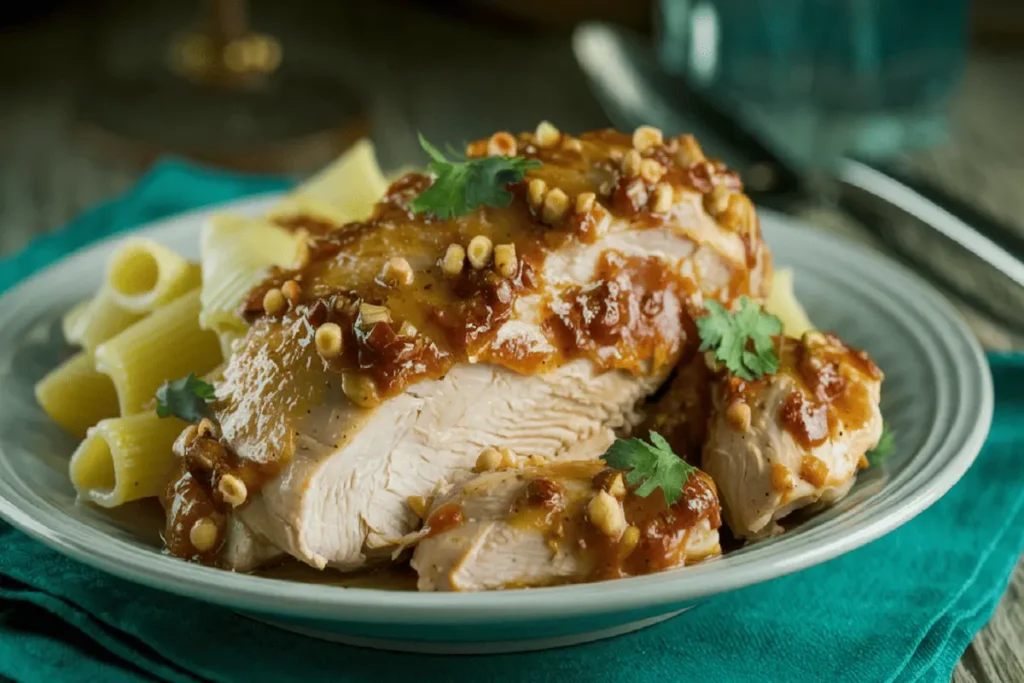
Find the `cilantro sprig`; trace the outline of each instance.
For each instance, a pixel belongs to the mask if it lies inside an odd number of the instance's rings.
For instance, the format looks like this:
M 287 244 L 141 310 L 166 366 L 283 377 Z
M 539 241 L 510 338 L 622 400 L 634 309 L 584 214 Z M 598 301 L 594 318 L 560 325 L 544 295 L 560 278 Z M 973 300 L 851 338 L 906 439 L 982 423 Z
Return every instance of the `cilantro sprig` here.
M 427 169 L 436 176 L 434 183 L 411 201 L 410 209 L 416 213 L 430 213 L 441 219 L 464 215 L 482 205 L 507 207 L 513 198 L 506 185 L 522 180 L 526 171 L 541 165 L 539 161 L 516 157 L 493 156 L 462 161 L 450 161 L 420 134 L 419 139 L 421 146 L 432 159 Z
M 745 380 L 753 380 L 778 371 L 779 359 L 772 336 L 782 333 L 782 325 L 779 318 L 764 312 L 759 305 L 745 296 L 739 298 L 739 309 L 732 313 L 716 301 L 710 300 L 704 305 L 709 314 L 696 319 L 696 323 L 702 342 L 700 351 L 713 350 L 718 361 L 722 362 L 731 373 Z
M 663 437 L 653 430 L 650 434 L 650 443 L 634 438 L 626 440 L 620 439 L 613 443 L 603 457 L 609 466 L 617 469 L 628 470 L 625 479 L 632 486 L 640 485 L 634 492 L 641 497 L 647 497 L 657 489 L 661 489 L 667 505 L 674 505 L 682 496 L 682 489 L 687 480 L 697 469 L 677 456 Z
M 873 467 L 879 465 L 893 453 L 895 449 L 894 435 L 887 423 L 883 423 L 882 433 L 877 445 L 866 453 L 869 464 Z
M 213 385 L 198 378 L 193 372 L 186 377 L 178 380 L 165 382 L 156 392 L 157 405 L 156 410 L 158 417 L 165 418 L 171 416 L 176 416 L 188 422 L 198 422 L 205 417 L 209 417 L 210 413 L 209 404 L 215 400 L 215 390 Z

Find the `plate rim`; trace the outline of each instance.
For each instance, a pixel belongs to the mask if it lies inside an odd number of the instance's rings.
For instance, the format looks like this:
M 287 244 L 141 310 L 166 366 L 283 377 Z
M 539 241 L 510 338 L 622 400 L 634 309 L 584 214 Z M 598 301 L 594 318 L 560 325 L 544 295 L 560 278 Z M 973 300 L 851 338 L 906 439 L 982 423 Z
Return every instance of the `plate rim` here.
M 499 615 L 505 622 L 572 618 L 662 606 L 666 608 L 784 576 L 848 553 L 890 532 L 917 516 L 949 491 L 973 463 L 988 433 L 995 405 L 990 371 L 981 345 L 951 304 L 922 278 L 888 256 L 843 237 L 820 232 L 805 220 L 757 207 L 762 222 L 785 224 L 787 228 L 814 232 L 812 238 L 842 245 L 843 252 L 850 252 L 904 279 L 948 325 L 949 334 L 944 341 L 951 350 L 954 340 L 962 349 L 957 368 L 978 393 L 979 402 L 973 426 L 963 434 L 959 450 L 948 456 L 942 468 L 910 494 L 882 510 L 872 512 L 849 533 L 834 534 L 814 544 L 756 562 L 741 563 L 714 572 L 715 561 L 685 569 L 686 575 L 669 572 L 612 581 L 507 592 L 501 591 L 462 594 L 405 592 L 331 586 L 252 576 L 186 563 L 106 535 L 107 543 L 92 547 L 37 519 L 15 503 L 25 496 L 0 479 L 0 515 L 15 527 L 62 554 L 117 577 L 157 589 L 245 611 L 329 621 L 421 624 L 453 622 L 466 623 L 490 621 Z M 112 244 L 128 236 L 172 230 L 177 226 L 203 222 L 217 212 L 253 213 L 262 210 L 284 193 L 274 192 L 214 204 L 163 218 L 102 239 L 63 257 L 7 290 L 0 298 L 0 320 L 17 301 L 59 269 L 93 260 Z M 950 449 L 941 447 L 928 458 Z

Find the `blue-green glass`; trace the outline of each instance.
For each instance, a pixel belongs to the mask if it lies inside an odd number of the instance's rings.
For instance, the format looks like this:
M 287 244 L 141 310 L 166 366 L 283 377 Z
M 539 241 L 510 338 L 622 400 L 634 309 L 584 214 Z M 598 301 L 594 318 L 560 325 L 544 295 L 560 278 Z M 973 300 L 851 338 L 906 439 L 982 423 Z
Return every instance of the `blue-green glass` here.
M 968 0 L 661 0 L 659 51 L 663 65 L 758 130 L 782 153 L 805 166 L 826 167 L 844 154 L 885 157 L 912 147 L 935 144 L 943 137 L 949 100 L 962 72 L 967 39 Z

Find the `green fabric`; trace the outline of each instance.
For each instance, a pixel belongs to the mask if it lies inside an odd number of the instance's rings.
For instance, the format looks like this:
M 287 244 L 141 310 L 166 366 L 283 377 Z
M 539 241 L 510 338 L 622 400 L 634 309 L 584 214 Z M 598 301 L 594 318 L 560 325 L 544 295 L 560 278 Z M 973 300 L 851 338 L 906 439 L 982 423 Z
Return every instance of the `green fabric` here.
M 21 681 L 132 681 L 136 680 L 303 681 L 531 681 L 567 683 L 614 680 L 642 683 L 657 681 L 948 681 L 960 654 L 994 610 L 1024 545 L 1024 356 L 991 355 L 997 401 L 992 434 L 974 466 L 947 496 L 907 525 L 872 544 L 823 565 L 758 586 L 716 597 L 678 618 L 640 632 L 574 648 L 528 654 L 479 657 L 439 657 L 378 652 L 319 642 L 263 625 L 227 611 L 114 579 L 51 551 L 0 523 L 0 674 Z M 284 186 L 284 182 L 214 174 L 175 162 L 159 165 L 130 194 L 90 212 L 67 228 L 0 264 L 0 289 L 94 238 L 130 228 L 139 222 L 230 197 Z
M 173 159 L 159 162 L 125 194 L 88 210 L 63 229 L 38 238 L 27 248 L 9 257 L 0 257 L 0 293 L 19 281 L 89 243 L 143 224 L 189 210 L 250 195 L 282 190 L 290 186 L 290 181 L 275 177 L 234 175 Z

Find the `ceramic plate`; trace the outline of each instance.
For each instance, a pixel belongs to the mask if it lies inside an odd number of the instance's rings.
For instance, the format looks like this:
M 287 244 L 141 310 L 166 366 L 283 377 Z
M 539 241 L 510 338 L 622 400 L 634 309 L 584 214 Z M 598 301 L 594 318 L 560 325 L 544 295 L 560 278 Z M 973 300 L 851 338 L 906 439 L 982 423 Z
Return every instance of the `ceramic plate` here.
M 931 505 L 959 479 L 978 453 L 989 427 L 993 401 L 989 370 L 977 341 L 946 302 L 919 279 L 884 257 L 777 214 L 761 211 L 762 225 L 778 264 L 795 268 L 797 294 L 819 328 L 834 331 L 855 346 L 866 348 L 886 374 L 881 409 L 896 435 L 896 452 L 883 466 L 862 472 L 852 493 L 836 506 L 783 535 L 702 565 L 652 575 L 596 584 L 473 594 L 420 593 L 334 586 L 236 574 L 187 563 L 161 554 L 157 535 L 140 531 L 137 514 L 111 514 L 76 502 L 65 470 L 75 443 L 52 424 L 34 402 L 32 385 L 68 353 L 59 332 L 60 315 L 98 286 L 115 241 L 105 241 L 68 258 L 28 280 L 0 299 L 0 514 L 22 530 L 67 555 L 125 579 L 221 605 L 288 628 L 349 643 L 398 649 L 480 652 L 551 647 L 613 635 L 654 623 L 712 596 L 803 569 L 852 550 L 900 526 Z M 197 258 L 199 229 L 210 211 L 188 213 L 141 229 L 142 234 Z M 263 198 L 220 207 L 248 213 L 261 211 L 271 199 Z

